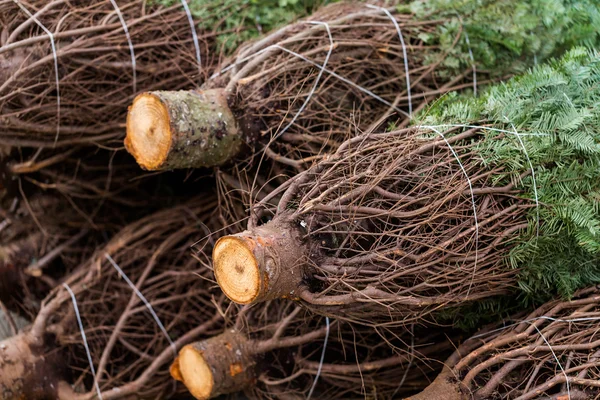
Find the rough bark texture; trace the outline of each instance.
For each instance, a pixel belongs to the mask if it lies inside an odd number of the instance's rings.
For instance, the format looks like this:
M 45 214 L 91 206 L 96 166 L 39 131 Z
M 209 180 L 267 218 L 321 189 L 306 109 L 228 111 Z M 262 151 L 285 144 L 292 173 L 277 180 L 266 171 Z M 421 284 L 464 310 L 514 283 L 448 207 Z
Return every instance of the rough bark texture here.
M 47 352 L 43 343 L 39 343 L 30 333 L 23 333 L 0 342 L 0 398 L 4 400 L 20 400 L 24 399 L 33 400 L 57 399 L 57 393 L 59 378 L 62 369 L 59 363 L 60 358 L 58 354 Z
M 171 367 L 171 374 L 173 378 L 184 383 L 192 395 L 198 399 L 204 399 L 213 398 L 220 395 L 240 391 L 254 384 L 256 378 L 254 354 L 249 342 L 243 334 L 231 330 L 210 339 L 193 343 L 186 346 L 181 350 L 178 357 Z
M 0 300 L 8 304 L 10 308 L 12 303 L 19 302 L 23 300 L 26 276 L 24 272 L 26 267 L 34 260 L 38 257 L 43 239 L 41 232 L 35 232 L 24 238 L 0 246 Z M 32 287 L 27 289 L 34 289 Z
M 459 388 L 459 383 L 454 379 L 451 371 L 447 366 L 442 371 L 432 383 L 424 390 L 420 393 L 409 398 L 406 400 L 468 400 L 470 397 L 461 392 Z
M 303 280 L 305 260 L 309 250 L 302 243 L 300 230 L 285 221 L 277 220 L 241 233 L 221 238 L 217 243 L 213 252 L 214 271 L 218 283 L 229 298 L 235 302 L 244 304 L 260 302 L 277 298 L 295 298 Z M 232 247 L 243 246 L 251 252 L 253 259 L 249 261 L 237 256 L 234 251 L 221 251 L 227 244 Z M 249 280 L 248 275 L 257 278 Z M 256 269 L 258 273 L 247 270 Z M 246 295 L 243 289 L 247 289 Z
M 11 172 L 8 164 L 11 160 L 10 155 L 12 149 L 8 146 L 6 146 L 0 143 L 0 207 L 8 208 L 11 204 L 4 204 L 6 198 L 11 198 L 16 192 L 16 186 L 17 180 Z M 2 79 L 0 76 L 0 83 Z
M 125 147 L 134 156 L 141 167 L 150 170 L 164 170 L 218 166 L 225 163 L 237 155 L 242 147 L 242 140 L 236 120 L 228 106 L 226 97 L 222 89 L 201 91 L 156 91 L 143 93 L 136 97 L 129 111 L 127 121 L 127 135 L 125 139 Z

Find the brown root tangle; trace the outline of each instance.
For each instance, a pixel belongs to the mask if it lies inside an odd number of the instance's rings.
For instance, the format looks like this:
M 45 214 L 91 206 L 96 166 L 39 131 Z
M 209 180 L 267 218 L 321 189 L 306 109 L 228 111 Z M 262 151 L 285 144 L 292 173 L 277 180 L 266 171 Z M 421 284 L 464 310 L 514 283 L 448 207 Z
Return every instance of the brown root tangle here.
M 213 49 L 215 35 L 211 32 L 198 32 L 200 56 L 202 65 L 198 65 L 191 29 L 186 13 L 179 3 L 167 8 L 138 0 L 121 5 L 119 9 L 127 26 L 135 58 L 134 68 L 129 43 L 117 11 L 109 1 L 91 2 L 54 0 L 50 2 L 32 1 L 22 6 L 29 12 L 53 35 L 58 70 L 56 72 L 52 43 L 44 29 L 38 24 L 15 2 L 3 2 L 0 6 L 0 24 L 3 29 L 0 48 L 0 138 L 5 145 L 41 148 L 118 143 L 123 136 L 127 106 L 139 91 L 167 88 L 174 89 L 200 85 L 213 65 L 218 63 L 219 53 Z
M 385 332 L 363 327 L 354 327 L 338 321 L 326 321 L 289 302 L 271 301 L 255 306 L 242 308 L 237 318 L 236 324 L 220 335 L 185 346 L 171 367 L 171 374 L 177 380 L 182 381 L 197 399 L 206 399 L 242 390 L 250 398 L 276 399 L 281 398 L 302 399 L 312 392 L 313 398 L 344 399 L 359 399 L 372 396 L 387 399 L 414 393 L 422 389 L 441 368 L 440 358 L 449 351 L 456 336 L 448 330 L 446 338 L 441 332 L 431 333 L 415 327 L 391 334 L 382 340 Z M 326 358 L 321 361 L 322 353 Z
M 0 209 L 0 300 L 10 310 L 31 319 L 39 309 L 39 303 L 57 284 L 63 276 L 71 271 L 93 253 L 95 246 L 99 243 L 98 232 L 93 230 L 87 220 L 73 212 L 70 204 L 63 199 L 47 195 L 37 195 L 29 197 L 15 198 L 10 207 L 6 209 Z M 98 220 L 98 228 L 106 232 L 119 229 L 107 222 Z
M 450 400 L 516 399 L 523 400 L 544 398 L 551 399 L 591 399 L 600 396 L 599 378 L 600 354 L 600 342 L 597 337 L 597 323 L 600 316 L 600 290 L 596 287 L 579 291 L 571 301 L 556 300 L 545 304 L 525 317 L 516 318 L 514 323 L 499 327 L 488 328 L 461 345 L 447 361 L 445 375 L 441 376 L 426 390 L 410 400 L 432 400 L 431 394 L 444 387 L 453 389 L 447 393 L 456 393 L 455 397 L 446 397 Z
M 231 251 L 220 253 L 218 244 L 213 253 L 214 272 L 221 287 L 234 302 L 251 303 L 275 297 L 296 298 L 313 311 L 367 324 L 387 323 L 402 324 L 407 319 L 421 317 L 441 308 L 509 293 L 515 288 L 517 271 L 506 264 L 504 257 L 514 238 L 526 227 L 530 201 L 518 197 L 514 186 L 497 186 L 492 179 L 501 167 L 485 166 L 474 151 L 481 129 L 470 129 L 463 132 L 446 131 L 448 141 L 419 128 L 409 128 L 389 133 L 366 134 L 347 141 L 331 156 L 277 188 L 252 208 L 248 231 L 219 239 Z M 253 298 L 243 293 L 258 293 Z
M 224 225 L 215 213 L 216 196 L 207 194 L 181 205 L 165 209 L 129 224 L 64 280 L 74 293 L 96 372 L 96 378 L 104 399 L 119 399 L 134 395 L 140 398 L 160 398 L 174 394 L 183 389 L 173 385 L 168 373 L 168 365 L 173 359 L 177 350 L 186 344 L 222 332 L 224 320 L 232 314 L 223 295 L 211 288 L 209 262 L 210 252 L 215 240 L 214 234 Z M 96 391 L 74 310 L 74 303 L 65 287 L 59 285 L 43 302 L 41 309 L 27 334 L 49 349 L 43 356 L 56 353 L 62 354 L 63 366 L 71 372 L 58 377 L 60 383 L 57 398 L 64 400 L 96 398 Z M 112 264 L 112 259 L 117 264 L 148 301 L 169 335 L 168 339 L 145 305 Z M 195 257 L 191 257 L 191 246 L 195 246 Z

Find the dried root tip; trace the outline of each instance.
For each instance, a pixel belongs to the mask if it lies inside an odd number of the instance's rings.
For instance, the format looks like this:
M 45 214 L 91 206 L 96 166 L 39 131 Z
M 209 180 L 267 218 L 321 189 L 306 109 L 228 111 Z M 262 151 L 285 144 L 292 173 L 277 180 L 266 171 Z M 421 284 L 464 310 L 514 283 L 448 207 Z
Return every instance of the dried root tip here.
M 289 226 L 272 221 L 254 230 L 224 237 L 218 240 L 213 250 L 213 259 L 214 271 L 217 282 L 225 294 L 233 301 L 240 304 L 256 303 L 282 297 L 293 297 L 302 284 L 302 268 L 306 250 L 300 240 L 297 230 Z
M 202 91 L 158 91 L 142 93 L 136 97 L 129 109 L 127 120 L 127 132 L 125 140 L 125 146 L 128 152 L 132 154 L 141 167 L 148 170 L 163 170 L 219 166 L 235 157 L 242 148 L 242 140 L 237 122 L 227 104 L 227 99 L 222 89 Z
M 0 342 L 0 397 L 4 400 L 57 398 L 56 392 L 59 380 L 57 376 L 61 370 L 57 363 L 59 358 L 56 354 L 52 355 L 46 355 L 43 349 L 29 333 L 23 333 Z
M 255 383 L 254 361 L 248 341 L 245 336 L 234 331 L 229 331 L 225 333 L 207 340 L 189 344 L 180 350 L 179 355 L 171 366 L 170 373 L 173 378 L 184 383 L 187 388 L 194 397 L 201 400 L 208 399 L 224 394 L 232 393 L 242 390 Z

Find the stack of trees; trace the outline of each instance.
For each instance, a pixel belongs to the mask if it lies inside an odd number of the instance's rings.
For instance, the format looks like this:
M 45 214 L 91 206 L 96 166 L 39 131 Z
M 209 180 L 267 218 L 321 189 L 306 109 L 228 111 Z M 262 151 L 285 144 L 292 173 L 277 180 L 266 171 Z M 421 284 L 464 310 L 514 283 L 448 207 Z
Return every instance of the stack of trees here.
M 53 286 L 86 260 L 95 249 L 126 225 L 161 208 L 172 206 L 189 198 L 192 186 L 186 187 L 184 196 L 180 184 L 185 176 L 166 182 L 163 177 L 140 177 L 140 170 L 122 148 L 127 107 L 139 90 L 180 89 L 201 85 L 225 56 L 222 41 L 235 33 L 220 18 L 223 2 L 175 1 L 166 3 L 138 1 L 122 4 L 110 0 L 90 2 L 57 0 L 24 2 L 16 1 L 1 2 L 0 7 L 0 298 L 11 309 L 16 307 L 31 315 L 39 310 L 39 303 Z M 285 22 L 301 8 L 283 7 L 287 12 L 268 19 L 272 27 Z M 246 10 L 242 13 L 250 20 L 264 11 L 264 7 Z M 256 29 L 246 24 L 236 31 L 256 36 Z
M 7 1 L 0 4 L 0 22 L 3 30 L 0 39 L 0 109 L 3 117 L 0 121 L 2 145 L 42 148 L 71 147 L 76 144 L 117 146 L 124 134 L 124 121 L 128 105 L 138 92 L 147 90 L 180 89 L 201 85 L 220 62 L 223 54 L 219 33 L 226 38 L 232 34 L 231 30 L 224 31 L 223 4 L 217 1 L 179 1 L 153 2 L 135 1 L 122 4 L 113 1 L 89 2 L 60 0 L 49 2 L 36 0 L 27 3 Z M 269 18 L 270 25 L 280 24 L 302 10 L 284 5 L 282 14 Z M 248 20 L 261 15 L 263 8 L 254 8 L 244 13 Z M 236 28 L 255 35 L 257 30 L 246 26 Z
M 506 399 L 598 397 L 596 323 L 600 280 L 600 70 L 599 6 L 590 0 L 415 1 L 409 4 L 336 3 L 254 41 L 238 44 L 249 29 L 261 30 L 258 11 L 272 6 L 271 2 L 192 2 L 82 4 L 57 0 L 50 3 L 1 3 L 0 69 L 0 158 L 0 314 L 11 332 L 0 339 L 0 397 L 10 399 L 97 399 L 213 398 L 241 393 L 248 398 L 291 399 L 325 398 Z M 211 168 L 179 175 L 155 173 L 145 176 L 124 151 L 112 152 L 127 129 L 124 145 L 144 170 Z M 301 9 L 297 2 L 282 2 L 283 9 L 264 16 L 265 29 Z M 233 29 L 232 21 L 241 21 L 246 33 Z M 476 334 L 470 327 L 493 323 Z M 220 20 L 223 11 L 236 18 Z

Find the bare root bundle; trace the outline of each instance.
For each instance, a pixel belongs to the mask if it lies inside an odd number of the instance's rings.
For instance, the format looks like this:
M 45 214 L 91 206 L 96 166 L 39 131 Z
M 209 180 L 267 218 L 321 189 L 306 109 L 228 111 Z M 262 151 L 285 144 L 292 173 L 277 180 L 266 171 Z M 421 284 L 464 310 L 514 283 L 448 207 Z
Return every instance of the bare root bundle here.
M 446 56 L 441 53 L 435 62 L 427 64 L 428 59 L 437 49 L 424 43 L 419 37 L 424 34 L 432 34 L 445 20 L 434 17 L 418 21 L 411 13 L 402 13 L 368 5 L 343 3 L 329 6 L 303 21 L 283 28 L 254 43 L 244 46 L 218 76 L 205 84 L 201 92 L 151 92 L 142 94 L 135 99 L 128 116 L 126 147 L 144 169 L 155 170 L 222 165 L 238 156 L 245 157 L 243 142 L 253 147 L 266 147 L 266 156 L 273 161 L 300 170 L 334 149 L 356 130 L 384 124 L 390 119 L 407 119 L 409 110 L 420 108 L 427 102 L 441 93 L 470 86 L 467 70 L 448 79 L 437 79 L 436 69 Z M 460 34 L 455 39 L 458 44 Z
M 545 5 L 517 0 L 502 0 L 448 7 L 444 2 L 419 2 L 387 8 L 361 3 L 337 3 L 321 9 L 305 20 L 273 32 L 261 39 L 241 47 L 230 61 L 204 84 L 201 91 L 163 91 L 147 92 L 136 97 L 128 115 L 126 147 L 142 167 L 149 170 L 218 166 L 234 159 L 260 162 L 266 157 L 270 162 L 298 172 L 335 150 L 343 141 L 357 132 L 384 129 L 390 124 L 401 127 L 406 126 L 413 114 L 444 93 L 476 86 L 521 70 L 534 60 L 556 54 L 573 45 L 573 37 L 560 34 L 569 31 L 573 20 L 589 23 L 597 9 L 597 5 L 568 3 L 565 8 L 579 10 L 567 18 L 550 13 Z M 580 43 L 596 43 L 596 34 L 582 34 Z M 529 35 L 522 36 L 523 24 L 527 24 Z M 546 15 L 551 24 L 542 23 L 541 15 Z M 548 38 L 542 47 L 537 41 Z
M 181 88 L 202 84 L 211 65 L 218 63 L 218 54 L 213 48 L 214 34 L 210 32 L 197 32 L 197 49 L 194 37 L 196 28 L 191 26 L 185 11 L 179 2 L 168 8 L 149 4 L 140 0 L 118 5 L 118 2 L 102 1 L 87 2 L 58 0 L 50 2 L 36 0 L 32 2 L 4 1 L 0 6 L 0 23 L 3 28 L 0 40 L 0 131 L 3 144 L 34 147 L 71 146 L 78 143 L 92 145 L 122 138 L 127 106 L 138 91 Z
M 4 300 L 13 311 L 17 309 L 32 316 L 39 311 L 39 303 L 61 279 L 90 257 L 97 246 L 103 245 L 109 237 L 131 222 L 158 209 L 184 202 L 176 182 L 166 182 L 160 177 L 139 177 L 139 168 L 130 162 L 125 154 L 112 154 L 102 151 L 97 154 L 84 154 L 80 151 L 65 151 L 56 164 L 47 164 L 42 150 L 40 159 L 33 158 L 20 163 L 9 162 L 6 166 L 11 183 L 0 200 L 0 300 Z M 187 189 L 185 195 L 191 195 L 193 191 Z M 227 217 L 228 222 L 235 220 Z
M 599 380 L 600 376 L 600 343 L 597 338 L 597 328 L 600 309 L 600 290 L 596 287 L 580 291 L 571 301 L 550 301 L 527 316 L 510 325 L 482 332 L 467 341 L 448 359 L 445 371 L 428 389 L 410 399 L 417 400 L 442 399 L 434 393 L 446 393 L 444 399 L 453 400 L 472 399 L 476 400 L 491 399 L 591 399 L 600 396 Z
M 57 399 L 91 399 L 96 397 L 96 387 L 101 391 L 103 399 L 129 398 L 133 394 L 140 398 L 162 398 L 178 391 L 169 377 L 167 365 L 173 360 L 177 350 L 187 343 L 221 333 L 227 307 L 224 296 L 211 290 L 209 282 L 197 283 L 209 279 L 208 262 L 213 241 L 212 230 L 222 226 L 222 222 L 214 219 L 215 199 L 211 194 L 185 204 L 155 213 L 125 227 L 92 257 L 65 280 L 67 286 L 60 286 L 46 299 L 31 328 L 25 335 L 51 350 L 36 354 L 43 359 L 48 354 L 61 353 L 61 366 L 71 372 L 47 383 L 58 389 Z M 199 239 L 196 259 L 190 256 L 190 247 Z M 89 347 L 89 355 L 95 371 L 91 370 L 83 342 Z M 84 339 L 78 325 L 79 315 L 85 334 Z
M 484 99 L 452 103 L 439 112 L 462 115 L 470 111 L 480 123 L 461 124 L 457 117 L 442 119 L 443 124 L 417 126 L 394 131 L 360 135 L 343 143 L 335 153 L 284 183 L 252 207 L 247 231 L 219 239 L 213 251 L 215 276 L 222 289 L 234 302 L 249 304 L 281 297 L 296 299 L 315 311 L 369 324 L 388 321 L 400 325 L 403 319 L 421 317 L 433 311 L 519 291 L 525 299 L 542 299 L 559 294 L 570 296 L 575 290 L 600 281 L 600 241 L 596 227 L 600 216 L 597 205 L 600 182 L 596 177 L 600 167 L 598 155 L 597 103 L 600 74 L 599 55 L 577 48 L 560 60 L 493 90 Z M 505 108 L 513 102 L 519 105 L 516 110 Z M 512 122 L 503 116 L 511 110 Z
M 424 136 L 422 129 L 412 128 L 390 133 L 360 136 L 345 143 L 336 154 L 290 180 L 270 195 L 281 194 L 281 201 L 272 205 L 269 197 L 254 207 L 247 231 L 219 239 L 213 253 L 215 275 L 220 286 L 231 299 L 242 304 L 258 302 L 278 297 L 297 299 L 319 312 L 330 312 L 367 323 L 391 319 L 397 322 L 410 315 L 422 314 L 443 306 L 481 299 L 508 292 L 515 285 L 516 271 L 507 267 L 504 257 L 512 239 L 527 226 L 526 212 L 532 207 L 527 200 L 517 198 L 514 186 L 495 186 L 493 178 L 498 169 L 487 169 L 473 153 L 481 130 L 472 129 L 445 139 Z M 260 218 L 271 218 L 271 222 L 258 226 Z
M 441 332 L 427 334 L 420 330 L 391 336 L 384 341 L 374 329 L 356 327 L 315 317 L 291 303 L 275 301 L 260 306 L 243 308 L 238 316 L 236 326 L 217 336 L 185 346 L 170 369 L 174 379 L 181 380 L 197 399 L 206 399 L 243 390 L 251 398 L 283 398 L 300 399 L 309 397 L 334 399 L 365 398 L 376 396 L 383 399 L 413 393 L 429 383 L 429 377 L 441 369 L 440 357 L 453 347 L 451 343 Z

